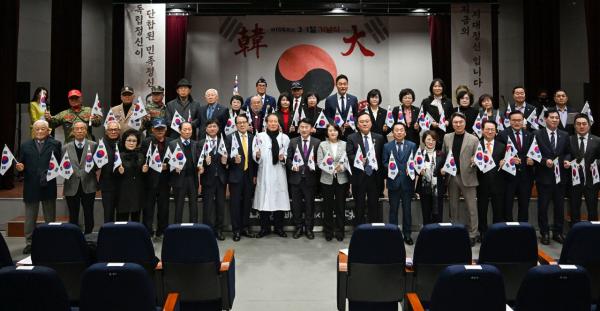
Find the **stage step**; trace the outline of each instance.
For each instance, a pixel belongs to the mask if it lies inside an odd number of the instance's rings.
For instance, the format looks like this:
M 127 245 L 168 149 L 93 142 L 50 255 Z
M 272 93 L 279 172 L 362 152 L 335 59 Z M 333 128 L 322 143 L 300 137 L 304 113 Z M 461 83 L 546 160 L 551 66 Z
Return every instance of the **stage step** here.
M 24 237 L 24 230 L 25 216 L 18 216 L 8 221 L 7 226 L 7 237 Z M 68 222 L 68 216 L 57 216 L 55 222 L 59 222 L 64 223 Z M 38 216 L 36 224 L 40 224 L 44 223 L 44 219 L 42 216 Z

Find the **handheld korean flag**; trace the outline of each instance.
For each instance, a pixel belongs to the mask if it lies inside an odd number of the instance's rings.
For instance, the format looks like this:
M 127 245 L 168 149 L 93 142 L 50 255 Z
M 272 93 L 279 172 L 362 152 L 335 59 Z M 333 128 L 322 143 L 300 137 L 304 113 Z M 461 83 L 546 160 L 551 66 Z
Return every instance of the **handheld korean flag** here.
M 304 161 L 301 154 L 298 146 L 297 145 L 292 161 L 292 167 L 294 167 L 298 168 L 304 165 Z
M 170 148 L 168 147 L 167 146 L 166 150 L 163 160 L 164 161 L 170 160 L 170 159 L 172 156 L 172 152 Z
M 150 142 L 150 143 L 147 150 L 146 155 L 146 164 L 148 164 L 151 158 L 152 154 L 152 142 Z
M 542 110 L 539 116 L 538 117 L 537 122 L 539 126 L 546 127 L 546 122 L 544 117 L 545 113 L 548 109 L 544 106 L 543 106 Z
M 187 160 L 179 144 L 178 144 L 173 152 L 173 156 L 171 157 L 168 164 L 177 169 L 183 169 Z
M 238 76 L 239 75 L 235 75 L 234 82 L 233 91 L 233 95 L 239 95 L 238 77 Z
M 414 158 L 415 162 L 415 172 L 416 174 L 420 174 L 425 164 L 425 159 L 423 151 L 420 147 L 415 154 Z
M 114 159 L 113 170 L 114 172 L 120 165 L 121 167 L 122 163 L 119 150 L 118 145 L 115 145 Z
M 484 168 L 481 172 L 486 173 L 495 167 L 496 165 L 491 154 L 486 150 L 484 150 L 483 154 L 483 158 Z
M 482 126 L 483 120 L 481 114 L 478 114 L 477 118 L 475 120 L 472 128 L 475 134 L 480 138 L 482 137 Z
M 315 128 L 320 129 L 325 129 L 328 122 L 323 112 L 324 111 L 321 111 L 315 123 Z
M 162 171 L 162 160 L 159 153 L 158 147 L 157 145 L 154 149 L 154 151 L 150 157 L 149 165 L 151 169 L 152 169 L 158 173 L 161 173 Z
M 457 168 L 454 156 L 453 155 L 452 150 L 449 150 L 449 152 L 446 158 L 446 160 L 442 169 L 445 172 L 453 176 L 456 176 L 457 172 Z
M 41 91 L 39 103 L 41 112 L 42 112 L 40 119 L 41 120 L 45 120 L 45 113 L 47 109 L 47 96 L 45 91 L 43 90 Z
M 148 114 L 145 108 L 145 105 L 142 100 L 141 96 L 140 96 L 134 104 L 134 110 L 132 114 L 131 119 L 133 119 L 137 120 L 143 117 Z
M 407 163 L 407 173 L 409 177 L 413 180 L 414 180 L 416 176 L 415 171 L 415 154 L 413 151 L 410 156 Z
M 310 152 L 308 156 L 307 163 L 307 165 L 311 171 L 315 171 L 314 151 L 314 147 Z
M 421 107 L 419 112 L 418 119 L 417 119 L 422 131 L 426 130 L 430 130 L 429 129 L 430 124 L 429 124 L 424 111 L 423 107 Z
M 394 124 L 394 120 L 392 111 L 390 106 L 388 104 L 388 108 L 386 116 L 385 124 L 388 128 L 392 128 L 392 127 Z
M 235 117 L 231 116 L 230 117 L 227 121 L 224 129 L 225 135 L 229 135 L 233 133 L 237 130 L 237 128 L 235 124 Z
M 117 120 L 112 110 L 109 110 L 105 119 L 104 126 L 105 130 L 107 127 L 109 122 L 116 121 L 118 121 Z
M 191 113 L 191 109 L 189 110 L 188 111 L 188 117 L 187 122 L 190 122 L 191 124 L 192 120 Z
M 292 123 L 294 126 L 298 126 L 299 122 L 301 118 L 300 115 L 302 108 L 300 107 L 298 107 L 294 112 Z
M 536 110 L 534 109 L 531 113 L 529 117 L 527 117 L 527 121 L 530 127 L 531 128 L 537 130 L 539 129 L 538 119 Z
M 221 134 L 221 138 L 219 142 L 217 152 L 223 156 L 228 157 L 228 152 L 226 148 L 225 142 L 222 135 Z
M 230 158 L 234 158 L 238 155 L 239 155 L 238 151 L 239 147 L 240 147 L 237 139 L 234 134 L 231 137 L 232 142 L 231 140 Z
M 541 152 L 539 146 L 535 137 L 534 138 L 526 156 L 534 160 L 539 163 L 541 162 L 542 158 Z
M 350 109 L 348 112 L 347 118 L 346 119 L 346 123 L 354 130 L 356 130 L 356 124 L 355 122 L 354 115 L 352 107 L 350 107 Z
M 398 174 L 398 169 L 393 152 L 390 152 L 390 157 L 388 163 L 388 178 L 389 178 L 393 180 Z
M 128 125 L 131 129 L 132 128 L 136 130 L 139 130 L 141 126 L 141 118 L 137 119 L 133 119 L 133 117 L 128 120 Z
M 352 171 L 350 165 L 349 160 L 346 153 L 343 153 L 341 159 L 340 158 L 340 163 L 344 165 L 343 166 L 350 175 L 352 175 Z
M 504 119 L 504 124 L 503 124 L 505 128 L 511 127 L 510 126 L 510 114 L 512 111 L 512 110 L 509 103 L 505 112 Z
M 356 168 L 364 171 L 364 157 L 359 147 L 357 150 L 354 161 L 353 166 Z
M 590 165 L 590 169 L 593 180 L 593 184 L 600 182 L 600 175 L 598 170 L 597 161 L 595 161 Z
M 322 170 L 330 174 L 333 174 L 334 172 L 334 159 L 330 152 L 327 152 L 327 153 L 323 159 L 319 166 Z
M 12 165 L 12 164 L 15 160 L 14 156 L 6 144 L 5 143 L 2 153 L 1 164 L 0 171 L 0 175 L 4 175 Z
M 344 124 L 344 122 L 340 113 L 339 114 L 339 110 L 336 109 L 334 119 L 334 124 L 340 127 Z
M 500 115 L 500 112 L 497 112 L 495 119 L 495 123 L 497 124 L 498 131 L 503 131 L 505 128 Z
M 583 165 L 583 159 L 581 164 L 578 164 L 576 160 L 574 160 L 570 162 L 571 173 L 572 177 L 572 185 L 575 186 L 581 184 L 581 177 L 579 173 L 579 171 L 580 165 Z
M 88 173 L 93 169 L 94 165 L 94 160 L 90 144 L 88 144 L 88 146 L 85 158 L 85 165 L 84 169 L 86 173 Z
M 71 162 L 67 152 L 65 152 L 62 158 L 60 165 L 59 173 L 63 178 L 68 179 L 70 178 L 73 173 L 73 170 Z
M 440 112 L 440 118 L 438 126 L 442 131 L 446 132 L 446 118 L 444 110 L 442 109 Z M 434 120 L 433 119 L 430 115 L 430 120 Z
M 60 169 L 59 164 L 56 158 L 52 152 L 47 172 L 46 180 L 49 181 L 57 177 L 60 173 Z
M 209 155 L 211 151 L 212 153 L 213 147 L 212 148 L 208 141 L 208 140 L 205 140 L 205 142 L 202 148 L 202 150 L 198 160 L 197 165 L 198 167 L 202 166 L 206 155 Z M 169 163 L 171 163 L 171 159 L 175 156 L 172 155 Z
M 556 184 L 559 184 L 561 180 L 560 171 L 560 164 L 558 158 L 558 157 L 553 160 L 553 162 L 554 172 Z
M 479 145 L 478 143 L 477 148 L 474 157 L 474 162 L 478 169 L 483 172 L 485 168 L 484 155 L 484 151 L 480 143 Z
M 517 151 L 513 144 L 511 139 L 509 137 L 508 140 L 505 151 L 504 163 L 501 169 L 505 171 L 514 176 L 516 176 L 516 166 L 514 157 L 517 155 Z
M 367 158 L 369 165 L 373 170 L 373 171 L 377 171 L 378 169 L 378 165 L 376 157 L 375 152 L 371 150 L 370 149 L 367 153 Z
M 108 156 L 106 147 L 104 142 L 103 139 L 100 139 L 98 146 L 95 153 L 94 152 L 93 160 L 98 168 L 101 168 L 108 163 Z
M 406 124 L 406 122 L 404 114 L 402 110 L 402 107 L 400 107 L 398 108 L 397 121 L 398 123 L 402 123 Z
M 101 103 L 99 100 L 98 93 L 96 93 L 94 102 L 92 107 L 91 116 L 89 119 L 89 121 L 88 125 L 91 126 L 92 124 L 92 117 L 94 116 L 98 116 L 103 117 L 103 113 Z
M 590 125 L 593 125 L 594 121 L 590 106 L 589 105 L 588 101 L 586 101 L 582 109 L 581 113 L 585 114 L 588 116 L 590 123 Z
M 183 117 L 176 111 L 175 112 L 172 119 L 171 126 L 170 124 L 171 129 L 172 129 L 178 133 L 180 133 L 180 127 L 181 125 L 184 121 Z

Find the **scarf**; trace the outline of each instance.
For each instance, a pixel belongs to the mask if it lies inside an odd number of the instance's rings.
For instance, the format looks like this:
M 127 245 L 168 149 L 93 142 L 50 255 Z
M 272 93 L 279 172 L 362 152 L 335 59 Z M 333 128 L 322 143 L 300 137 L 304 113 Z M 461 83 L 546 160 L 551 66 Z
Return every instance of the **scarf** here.
M 271 138 L 271 142 L 272 148 L 271 146 L 272 159 L 273 165 L 274 165 L 278 164 L 279 160 L 279 144 L 277 140 L 277 136 L 279 135 L 279 131 L 271 131 L 267 129 L 266 134 Z

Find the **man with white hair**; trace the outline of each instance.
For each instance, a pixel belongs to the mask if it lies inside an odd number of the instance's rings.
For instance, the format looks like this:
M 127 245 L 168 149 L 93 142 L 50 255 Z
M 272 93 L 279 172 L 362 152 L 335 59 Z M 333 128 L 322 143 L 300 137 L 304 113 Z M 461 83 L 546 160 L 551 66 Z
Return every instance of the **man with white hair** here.
M 199 118 L 200 118 L 199 139 L 204 139 L 206 133 L 205 128 L 208 120 L 217 120 L 221 132 L 223 132 L 228 116 L 228 108 L 218 103 L 219 96 L 217 90 L 212 88 L 205 91 L 205 95 L 206 105 L 200 107 Z
M 57 189 L 56 178 L 49 181 L 46 178 L 52 154 L 59 162 L 61 158 L 61 143 L 49 136 L 50 130 L 48 122 L 44 120 L 37 120 L 33 125 L 34 138 L 23 143 L 20 148 L 21 152 L 20 159 L 16 165 L 17 171 L 24 173 L 23 199 L 25 204 L 25 225 L 24 230 L 26 241 L 26 246 L 23 251 L 24 255 L 31 253 L 31 247 L 32 235 L 36 222 L 39 210 L 39 203 L 42 202 L 44 221 L 47 223 L 55 221 Z

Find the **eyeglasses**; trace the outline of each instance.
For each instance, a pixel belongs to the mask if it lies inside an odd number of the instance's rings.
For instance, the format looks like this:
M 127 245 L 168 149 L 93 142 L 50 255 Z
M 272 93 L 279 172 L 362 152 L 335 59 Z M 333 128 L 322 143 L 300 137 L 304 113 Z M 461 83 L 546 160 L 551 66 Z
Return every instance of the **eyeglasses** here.
M 237 121 L 236 124 L 246 124 L 249 122 L 245 121 Z
M 126 142 L 131 143 L 137 143 L 137 139 L 127 139 Z
M 115 129 L 106 129 L 106 131 L 111 132 L 115 132 L 120 130 L 117 128 L 113 128 Z

